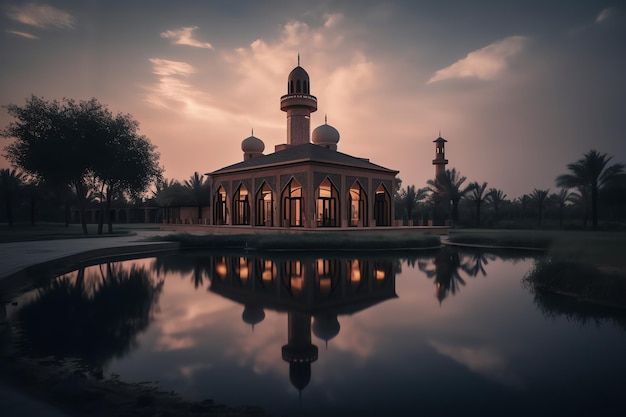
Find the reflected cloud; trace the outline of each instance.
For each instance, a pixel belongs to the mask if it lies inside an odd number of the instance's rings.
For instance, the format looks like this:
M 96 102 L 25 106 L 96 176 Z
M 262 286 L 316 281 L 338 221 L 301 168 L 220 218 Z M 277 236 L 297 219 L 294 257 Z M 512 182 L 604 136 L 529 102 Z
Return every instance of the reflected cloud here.
M 426 84 L 429 84 L 449 79 L 459 79 L 472 78 L 486 81 L 495 79 L 503 72 L 508 69 L 509 65 L 511 59 L 519 54 L 524 48 L 527 42 L 527 38 L 523 36 L 511 36 L 504 39 L 472 52 L 468 53 L 466 57 L 445 68 L 438 70 L 435 74 Z
M 601 24 L 608 20 L 614 16 L 615 12 L 612 8 L 606 8 L 602 10 L 601 10 L 599 14 L 597 16 L 595 20 L 595 23 Z
M 469 346 L 456 346 L 431 340 L 428 342 L 440 354 L 448 357 L 471 370 L 480 374 L 491 380 L 504 384 L 510 387 L 519 389 L 523 387 L 523 383 L 519 376 L 514 373 L 510 368 L 508 361 L 502 354 L 495 349 L 488 346 L 471 347 Z
M 74 27 L 74 19 L 69 13 L 45 4 L 38 4 L 31 3 L 20 7 L 16 6 L 8 8 L 6 15 L 11 19 L 26 25 L 33 26 L 39 28 L 46 28 L 53 27 L 71 29 Z

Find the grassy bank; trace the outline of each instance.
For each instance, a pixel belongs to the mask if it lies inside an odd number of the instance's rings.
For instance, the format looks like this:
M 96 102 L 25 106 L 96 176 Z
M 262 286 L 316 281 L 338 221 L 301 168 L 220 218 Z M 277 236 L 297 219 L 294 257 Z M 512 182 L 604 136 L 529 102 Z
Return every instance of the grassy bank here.
M 431 248 L 440 246 L 440 237 L 435 235 L 408 233 L 404 234 L 364 233 L 355 234 L 345 233 L 284 234 L 245 234 L 223 235 L 197 235 L 185 233 L 179 233 L 153 239 L 180 243 L 184 247 L 219 249 L 230 248 L 264 250 L 386 250 Z
M 554 259 L 575 259 L 580 262 L 592 265 L 603 270 L 626 271 L 626 232 L 620 231 L 613 232 L 605 231 L 571 231 L 549 230 L 515 230 L 469 229 L 451 231 L 448 237 L 448 241 L 456 243 L 506 247 L 526 247 L 546 250 L 547 254 Z
M 523 282 L 528 289 L 535 292 L 549 292 L 574 298 L 585 302 L 612 307 L 626 308 L 626 276 L 617 272 L 611 272 L 603 271 L 592 265 L 574 260 L 556 259 L 545 257 L 535 263 L 534 268 L 523 278 Z
M 511 247 L 524 247 L 545 250 L 544 255 L 530 272 L 524 277 L 523 281 L 526 287 L 537 294 L 548 293 L 563 295 L 573 299 L 604 306 L 626 308 L 626 233 L 622 231 L 611 232 L 607 231 L 511 230 L 454 230 L 448 237 L 449 241 L 460 244 L 468 244 Z

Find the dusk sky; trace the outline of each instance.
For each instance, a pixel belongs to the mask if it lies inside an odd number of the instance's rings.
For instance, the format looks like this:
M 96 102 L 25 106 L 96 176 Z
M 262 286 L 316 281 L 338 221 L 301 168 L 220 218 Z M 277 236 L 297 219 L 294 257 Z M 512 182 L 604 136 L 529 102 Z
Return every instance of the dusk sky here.
M 286 140 L 286 114 L 280 110 L 280 96 L 286 93 L 287 74 L 297 65 L 298 52 L 311 80 L 311 94 L 318 97 L 318 111 L 312 115 L 311 130 L 324 122 L 324 118 L 342 134 L 337 150 L 398 171 L 404 185 L 423 187 L 434 174 L 434 141 L 440 133 L 445 138 L 448 163 L 471 181 L 486 182 L 514 199 L 537 188 L 557 190 L 554 179 L 591 148 L 613 156 L 612 162 L 626 163 L 626 3 L 613 1 L 399 1 L 150 1 L 84 0 L 37 3 L 3 0 L 0 10 L 0 105 L 22 104 L 32 94 L 49 100 L 67 98 L 79 100 L 96 98 L 114 113 L 130 113 L 140 124 L 140 131 L 158 147 L 166 178 L 187 179 L 196 171 L 207 173 L 242 160 L 241 141 L 253 132 L 266 143 L 266 154 Z M 3 107 L 0 111 L 0 128 L 12 121 Z M 11 142 L 0 137 L 1 149 Z M 0 169 L 10 166 L 0 157 Z

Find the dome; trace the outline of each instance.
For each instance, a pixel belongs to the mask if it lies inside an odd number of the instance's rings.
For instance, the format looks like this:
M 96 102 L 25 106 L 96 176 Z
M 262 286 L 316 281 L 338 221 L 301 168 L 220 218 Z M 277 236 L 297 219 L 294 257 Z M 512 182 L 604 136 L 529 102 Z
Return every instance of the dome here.
M 244 310 L 242 314 L 242 318 L 245 323 L 250 324 L 254 329 L 254 325 L 259 323 L 264 320 L 265 314 L 263 308 L 258 306 L 254 306 L 246 305 Z
M 291 71 L 288 77 L 288 94 L 310 94 L 310 82 L 308 73 L 299 65 Z
M 313 130 L 312 135 L 312 142 L 315 144 L 324 146 L 325 145 L 336 145 L 340 138 L 340 134 L 335 128 L 328 124 L 324 124 L 319 126 Z
M 242 151 L 246 153 L 262 153 L 265 148 L 264 142 L 260 139 L 254 136 L 250 136 L 242 141 L 241 146 Z
M 315 316 L 314 319 L 312 328 L 313 332 L 317 337 L 326 341 L 326 343 L 331 339 L 335 337 L 339 333 L 340 329 L 340 325 L 337 319 L 337 315 L 324 315 L 322 316 Z

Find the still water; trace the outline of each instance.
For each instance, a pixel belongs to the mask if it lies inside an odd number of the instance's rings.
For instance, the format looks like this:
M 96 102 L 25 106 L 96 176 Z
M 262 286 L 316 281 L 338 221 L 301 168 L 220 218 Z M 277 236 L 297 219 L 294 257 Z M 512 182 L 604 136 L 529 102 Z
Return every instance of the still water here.
M 23 354 L 77 359 L 96 374 L 115 376 L 126 382 L 158 381 L 161 390 L 173 390 L 190 400 L 211 399 L 229 406 L 256 405 L 276 414 L 305 416 L 468 415 L 623 415 L 626 380 L 626 320 L 603 311 L 582 310 L 564 300 L 541 297 L 522 285 L 521 279 L 532 268 L 534 259 L 524 254 L 472 252 L 445 250 L 406 255 L 359 254 L 342 256 L 199 252 L 195 251 L 166 254 L 157 257 L 96 265 L 68 274 L 20 298 L 17 305 L 7 305 L 7 318 L 19 328 Z

